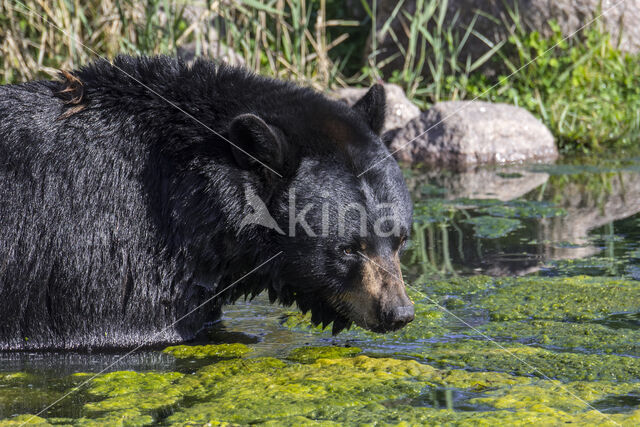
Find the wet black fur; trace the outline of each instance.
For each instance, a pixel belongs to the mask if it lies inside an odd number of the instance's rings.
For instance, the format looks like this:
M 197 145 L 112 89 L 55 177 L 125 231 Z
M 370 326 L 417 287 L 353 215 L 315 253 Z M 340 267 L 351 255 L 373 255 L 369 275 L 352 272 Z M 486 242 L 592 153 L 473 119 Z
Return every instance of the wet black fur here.
M 358 179 L 356 175 L 389 152 L 373 130 L 381 127 L 379 110 L 370 105 L 385 100 L 375 89 L 368 104 L 358 110 L 330 100 L 309 89 L 255 75 L 242 69 L 200 61 L 189 67 L 172 59 L 117 57 L 114 65 L 102 60 L 55 81 L 41 81 L 0 87 L 0 350 L 58 348 L 125 347 L 190 339 L 204 324 L 219 318 L 221 305 L 267 289 L 272 300 L 310 310 L 316 323 L 334 323 L 336 332 L 348 325 L 348 307 L 342 307 L 335 297 L 358 278 L 360 261 L 339 259 L 340 247 L 353 241 L 333 235 L 324 238 L 288 237 L 258 226 L 238 229 L 246 209 L 244 191 L 249 185 L 261 196 L 284 231 L 288 229 L 288 188 L 296 185 L 299 204 L 327 196 L 337 203 L 365 200 L 371 194 L 400 206 L 405 229 L 410 224 L 411 206 L 399 168 L 391 158 Z M 232 121 L 241 114 L 254 114 L 269 124 L 272 145 L 261 147 L 249 124 L 231 133 Z M 281 255 L 176 325 L 171 324 L 252 269 L 282 251 Z M 233 149 L 227 141 L 210 130 L 231 139 L 281 174 L 283 179 Z M 308 223 L 318 231 L 318 211 L 307 214 Z M 379 242 L 381 251 L 390 250 L 397 240 Z M 178 110 L 176 106 L 194 116 L 200 123 Z

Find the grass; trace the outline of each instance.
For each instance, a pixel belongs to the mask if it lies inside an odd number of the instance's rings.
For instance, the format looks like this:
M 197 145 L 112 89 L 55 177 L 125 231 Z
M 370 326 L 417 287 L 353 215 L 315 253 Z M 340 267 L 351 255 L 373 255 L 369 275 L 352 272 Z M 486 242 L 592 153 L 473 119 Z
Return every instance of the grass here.
M 12 83 L 55 76 L 58 69 L 72 69 L 100 56 L 112 57 L 119 53 L 175 55 L 187 47 L 197 55 L 238 60 L 259 73 L 298 82 L 320 90 L 345 85 L 368 85 L 382 78 L 402 86 L 411 100 L 425 110 L 436 102 L 452 99 L 482 99 L 519 105 L 533 112 L 551 128 L 564 152 L 591 152 L 605 148 L 631 146 L 640 134 L 640 87 L 635 82 L 640 74 L 640 56 L 622 54 L 598 26 L 591 27 L 578 37 L 564 42 L 558 27 L 550 39 L 526 32 L 520 22 L 517 9 L 511 12 L 505 27 L 511 29 L 510 38 L 494 45 L 474 29 L 475 19 L 463 30 L 456 30 L 457 15 L 446 18 L 448 0 L 416 0 L 416 12 L 409 14 L 403 7 L 407 0 L 400 0 L 387 22 L 376 22 L 377 1 L 360 0 L 365 13 L 357 20 L 341 0 L 145 0 L 0 0 L 0 83 Z M 398 43 L 397 53 L 390 58 L 380 58 L 376 38 L 368 35 L 376 27 L 379 33 L 395 40 L 408 39 L 408 44 Z M 474 60 L 463 52 L 465 46 L 473 36 L 487 43 L 487 53 Z M 402 35 L 392 23 L 397 19 L 403 20 Z M 389 61 L 400 64 L 394 71 L 385 72 Z M 487 68 L 498 72 L 490 77 Z
M 335 27 L 358 26 L 357 22 L 345 20 L 328 20 L 326 12 L 327 0 L 207 0 L 187 2 L 183 0 L 149 0 L 142 2 L 126 0 L 0 0 L 0 82 L 14 83 L 36 78 L 56 76 L 58 69 L 72 69 L 99 56 L 112 57 L 120 53 L 153 55 L 158 54 L 177 55 L 179 47 L 188 46 L 197 55 L 224 57 L 229 47 L 237 52 L 247 67 L 263 74 L 294 80 L 321 89 L 337 84 L 344 84 L 340 76 L 341 63 L 330 60 L 329 52 L 348 38 L 347 34 L 330 39 L 327 33 Z
M 382 23 L 378 32 L 378 37 L 390 36 L 396 43 L 398 52 L 393 56 L 380 61 L 376 60 L 377 47 L 374 40 L 368 63 L 363 69 L 362 78 L 376 77 L 383 73 L 379 71 L 390 62 L 399 59 L 402 64 L 400 68 L 393 71 L 389 77 L 389 81 L 404 87 L 408 97 L 424 109 L 436 102 L 451 99 L 464 99 L 467 92 L 467 84 L 473 73 L 479 71 L 488 60 L 499 51 L 504 43 L 494 44 L 483 38 L 488 46 L 486 53 L 473 60 L 469 54 L 464 54 L 464 48 L 471 37 L 483 37 L 474 30 L 476 18 L 461 33 L 456 26 L 460 15 L 458 11 L 451 19 L 447 21 L 448 0 L 416 0 L 416 13 L 410 13 L 402 9 L 406 0 L 400 0 L 386 22 Z M 395 33 L 391 22 L 396 19 L 401 19 L 404 24 L 404 34 Z M 375 20 L 371 10 L 370 19 Z M 407 43 L 399 42 L 405 38 Z
M 550 38 L 543 38 L 538 32 L 528 33 L 521 26 L 517 15 L 511 15 L 516 25 L 503 49 L 492 60 L 494 68 L 502 72 L 492 80 L 481 74 L 474 75 L 468 84 L 468 95 L 496 102 L 506 102 L 521 106 L 536 114 L 554 133 L 563 152 L 587 153 L 608 148 L 632 148 L 640 138 L 640 86 L 636 83 L 640 72 L 640 55 L 625 54 L 615 47 L 610 38 L 598 25 L 588 28 L 577 37 L 565 40 L 558 26 L 551 22 L 554 33 Z

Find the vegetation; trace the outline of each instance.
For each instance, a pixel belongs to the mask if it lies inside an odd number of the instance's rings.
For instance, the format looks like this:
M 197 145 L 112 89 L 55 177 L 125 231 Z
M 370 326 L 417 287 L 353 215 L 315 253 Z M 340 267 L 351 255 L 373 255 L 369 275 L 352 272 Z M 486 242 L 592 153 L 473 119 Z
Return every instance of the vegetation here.
M 609 35 L 604 34 L 600 28 L 594 27 L 587 30 L 580 38 L 565 40 L 558 26 L 552 23 L 554 34 L 551 38 L 543 39 L 538 32 L 527 34 L 519 24 L 503 49 L 492 59 L 498 69 L 502 68 L 503 73 L 492 80 L 479 73 L 473 76 L 468 88 L 469 95 L 496 102 L 505 102 L 522 106 L 537 115 L 555 134 L 563 151 L 585 152 L 610 146 L 618 147 L 631 146 L 640 136 L 640 88 L 637 84 L 637 77 L 640 73 L 640 62 L 638 57 L 622 53 L 613 46 Z
M 404 425 L 443 424 L 450 425 L 543 424 L 577 423 L 581 425 L 635 425 L 640 418 L 640 411 L 624 403 L 627 397 L 633 399 L 639 385 L 626 381 L 570 381 L 562 385 L 557 381 L 497 372 L 476 372 L 447 368 L 440 369 L 410 360 L 345 355 L 328 358 L 311 357 L 307 362 L 289 362 L 267 357 L 225 360 L 199 368 L 191 374 L 119 371 L 101 375 L 91 381 L 80 417 L 47 418 L 22 415 L 0 420 L 0 426 L 20 425 L 26 422 L 41 425 L 211 425 Z M 611 414 L 594 411 L 608 398 L 624 408 Z M 493 349 L 489 354 L 497 360 L 512 361 Z M 0 386 L 11 389 L 14 385 L 11 380 L 0 379 Z M 314 349 L 301 348 L 298 352 L 313 355 Z M 442 356 L 456 355 L 443 347 Z M 469 344 L 475 350 L 484 343 Z M 322 355 L 332 349 L 317 349 Z M 475 352 L 477 361 L 485 363 Z
M 263 74 L 297 80 L 321 89 L 333 84 L 343 84 L 340 77 L 341 63 L 332 63 L 327 54 L 347 38 L 347 33 L 330 39 L 327 33 L 334 27 L 359 26 L 358 21 L 338 20 L 327 20 L 327 0 L 312 0 L 308 3 L 294 0 L 243 0 L 187 2 L 183 0 L 149 0 L 142 2 L 125 0 L 1 0 L 0 5 L 0 66 L 2 83 L 12 83 L 44 76 L 55 76 L 60 68 L 71 69 L 99 56 L 112 57 L 120 53 L 139 54 L 178 54 L 181 48 L 191 49 L 197 55 L 225 58 L 231 47 L 241 57 L 246 66 Z
M 193 358 L 199 359 L 208 358 L 217 358 L 221 359 L 239 357 L 241 357 L 252 351 L 243 344 L 239 344 L 234 344 L 200 345 L 181 345 L 168 347 L 163 350 L 163 352 L 171 355 L 178 359 Z
M 339 0 L 203 0 L 197 3 L 178 0 L 86 0 L 0 0 L 0 83 L 11 83 L 56 75 L 58 69 L 72 69 L 98 56 L 114 57 L 117 53 L 174 55 L 188 50 L 196 54 L 242 61 L 246 66 L 263 74 L 294 80 L 322 89 L 350 84 L 368 85 L 381 77 L 403 86 L 408 96 L 422 108 L 428 108 L 432 103 L 449 99 L 481 99 L 511 103 L 525 107 L 543 120 L 556 135 L 563 150 L 586 152 L 607 147 L 630 146 L 640 134 L 640 88 L 634 81 L 640 73 L 640 58 L 620 52 L 597 25 L 590 27 L 578 36 L 565 41 L 557 25 L 553 37 L 546 39 L 539 34 L 526 32 L 516 11 L 512 11 L 504 27 L 512 29 L 509 39 L 495 45 L 474 30 L 474 22 L 461 34 L 446 17 L 447 1 L 418 0 L 416 13 L 404 12 L 401 0 L 386 23 L 375 22 L 375 2 L 361 1 L 365 13 L 354 19 L 354 13 Z M 394 37 L 391 21 L 400 15 L 406 19 L 409 46 L 399 46 L 395 57 L 378 59 L 376 37 L 369 37 L 372 28 Z M 465 45 L 473 37 L 479 37 L 487 43 L 487 53 L 473 60 L 463 54 Z M 382 72 L 391 59 L 402 65 L 392 72 Z

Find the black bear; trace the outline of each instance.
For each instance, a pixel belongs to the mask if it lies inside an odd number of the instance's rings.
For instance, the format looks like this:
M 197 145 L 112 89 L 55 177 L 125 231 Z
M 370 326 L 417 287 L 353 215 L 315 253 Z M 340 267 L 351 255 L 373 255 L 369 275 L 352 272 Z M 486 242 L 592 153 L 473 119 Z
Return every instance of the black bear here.
M 400 168 L 390 156 L 380 133 L 384 122 L 385 99 L 383 87 L 376 85 L 353 107 L 292 83 L 261 77 L 245 70 L 201 60 L 189 65 L 167 57 L 141 58 L 121 56 L 110 62 L 103 59 L 74 72 L 62 72 L 59 80 L 0 86 L 0 350 L 124 347 L 176 342 L 190 339 L 205 325 L 219 318 L 221 305 L 267 290 L 270 299 L 311 313 L 314 324 L 333 325 L 334 334 L 354 323 L 379 333 L 400 328 L 414 318 L 413 306 L 404 289 L 398 258 L 411 227 L 412 205 Z

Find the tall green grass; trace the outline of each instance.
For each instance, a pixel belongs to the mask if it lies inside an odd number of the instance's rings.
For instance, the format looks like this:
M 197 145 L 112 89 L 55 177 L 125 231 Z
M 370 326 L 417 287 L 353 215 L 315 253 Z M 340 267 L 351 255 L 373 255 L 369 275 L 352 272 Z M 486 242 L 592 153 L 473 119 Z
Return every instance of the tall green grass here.
M 456 13 L 453 17 L 447 17 L 448 0 L 416 0 L 416 9 L 413 14 L 404 9 L 405 0 L 399 0 L 386 22 L 377 23 L 379 38 L 387 36 L 396 42 L 397 53 L 380 61 L 377 60 L 377 47 L 374 36 L 372 40 L 371 53 L 359 79 L 364 79 L 380 76 L 383 68 L 392 61 L 402 63 L 401 67 L 390 74 L 389 80 L 404 87 L 408 96 L 424 108 L 435 102 L 450 99 L 465 99 L 467 90 L 467 84 L 472 74 L 479 71 L 484 64 L 501 49 L 504 42 L 492 43 L 477 32 L 474 28 L 478 14 L 462 32 L 458 24 L 460 13 Z M 465 48 L 471 37 L 478 37 L 487 44 L 486 53 L 474 59 Z M 407 24 L 399 29 L 405 34 L 398 34 L 394 28 L 393 21 L 400 18 Z M 375 23 L 375 9 L 377 1 L 373 0 L 373 8 L 366 9 Z
M 349 37 L 340 34 L 330 39 L 327 33 L 334 27 L 358 25 L 354 21 L 327 19 L 326 0 L 203 0 L 198 2 L 178 0 L 25 0 L 0 0 L 0 80 L 5 84 L 46 76 L 54 76 L 59 68 L 70 69 L 94 59 L 97 55 L 112 57 L 119 53 L 144 54 L 177 54 L 179 46 L 190 46 L 198 56 L 221 57 L 229 47 L 234 50 L 243 58 L 245 66 L 263 74 L 295 80 L 320 88 L 342 83 L 340 76 L 340 63 L 329 59 L 330 51 Z
M 87 62 L 97 55 L 111 57 L 119 53 L 146 54 L 176 54 L 180 46 L 188 45 L 199 55 L 219 57 L 230 47 L 243 58 L 246 66 L 264 74 L 297 80 L 321 88 L 357 83 L 367 85 L 381 77 L 385 62 L 376 60 L 376 39 L 366 37 L 370 29 L 376 27 L 376 0 L 371 8 L 365 0 L 361 1 L 367 13 L 364 20 L 348 19 L 342 0 L 203 0 L 199 1 L 169 0 L 0 0 L 0 76 L 4 83 L 21 81 L 55 73 L 58 68 L 70 69 Z M 474 62 L 460 56 L 462 49 L 473 30 L 473 23 L 465 34 L 459 36 L 454 30 L 454 25 L 444 23 L 447 1 L 419 0 L 417 12 L 411 15 L 401 9 L 405 0 L 401 0 L 388 21 L 382 24 L 382 33 L 393 33 L 391 22 L 401 13 L 410 23 L 408 35 L 409 46 L 398 45 L 404 66 L 389 78 L 407 88 L 408 96 L 420 103 L 423 97 L 435 102 L 453 96 L 463 97 L 467 78 L 500 47 L 496 46 L 486 56 Z M 460 81 L 455 93 L 447 93 L 447 81 Z M 362 58 L 365 51 L 373 52 L 368 58 Z
M 587 153 L 607 148 L 622 148 L 636 146 L 640 136 L 640 56 L 623 53 L 613 43 L 610 37 L 598 23 L 586 29 L 575 37 L 565 40 L 558 25 L 552 22 L 553 36 L 544 39 L 538 32 L 525 32 L 516 13 L 512 13 L 511 18 L 515 24 L 505 46 L 492 61 L 492 69 L 500 71 L 496 77 L 490 78 L 482 74 L 476 74 L 468 83 L 468 96 L 478 96 L 489 101 L 510 103 L 524 107 L 538 116 L 554 133 L 562 151 Z

